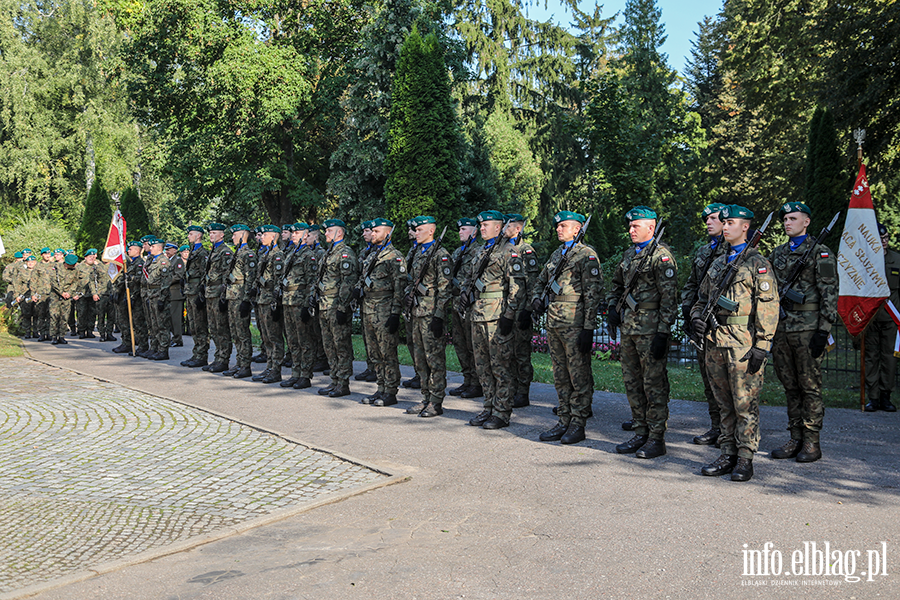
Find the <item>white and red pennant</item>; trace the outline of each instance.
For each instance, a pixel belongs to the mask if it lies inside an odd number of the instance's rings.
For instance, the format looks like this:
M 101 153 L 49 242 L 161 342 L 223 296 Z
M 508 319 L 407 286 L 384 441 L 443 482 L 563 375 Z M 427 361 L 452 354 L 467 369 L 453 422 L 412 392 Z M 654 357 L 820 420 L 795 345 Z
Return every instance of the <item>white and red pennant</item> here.
M 124 265 L 126 230 L 126 222 L 120 211 L 116 210 L 113 216 L 108 234 L 108 238 L 101 257 L 102 262 L 108 263 L 108 274 L 111 280 L 115 280 Z

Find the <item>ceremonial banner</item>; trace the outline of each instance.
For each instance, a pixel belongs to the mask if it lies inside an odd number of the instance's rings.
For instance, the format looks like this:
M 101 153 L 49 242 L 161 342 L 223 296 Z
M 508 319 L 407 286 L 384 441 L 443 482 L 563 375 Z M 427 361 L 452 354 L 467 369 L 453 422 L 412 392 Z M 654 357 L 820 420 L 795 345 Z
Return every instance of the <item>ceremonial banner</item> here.
M 126 230 L 126 223 L 120 211 L 117 209 L 113 216 L 110 227 L 106 244 L 101 257 L 102 261 L 108 263 L 108 274 L 111 280 L 114 281 L 124 266 Z
M 850 334 L 855 337 L 863 332 L 871 319 L 881 307 L 889 296 L 889 288 L 885 278 L 884 253 L 877 226 L 877 222 L 864 165 L 860 165 L 860 170 L 852 194 L 838 253 L 839 287 L 838 312 Z
M 4 253 L 5 255 L 5 248 L 2 239 L 2 237 L 0 237 L 0 255 L 1 257 Z

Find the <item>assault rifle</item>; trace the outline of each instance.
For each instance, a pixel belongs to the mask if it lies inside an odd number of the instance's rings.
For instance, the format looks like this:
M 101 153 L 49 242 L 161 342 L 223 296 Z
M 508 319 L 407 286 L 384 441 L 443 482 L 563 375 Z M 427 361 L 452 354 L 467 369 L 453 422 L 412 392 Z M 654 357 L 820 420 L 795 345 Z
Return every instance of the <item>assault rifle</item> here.
M 372 284 L 371 275 L 384 248 L 391 242 L 393 233 L 395 226 L 392 226 L 390 231 L 382 244 L 370 255 L 369 260 L 370 260 L 360 284 L 359 283 L 353 291 L 353 299 L 351 302 L 351 310 L 356 310 L 365 295 L 365 290 Z
M 460 284 L 458 280 L 458 275 L 464 261 L 466 253 L 472 244 L 476 240 L 478 235 L 476 230 L 470 237 L 463 246 L 458 260 L 454 265 L 451 280 L 451 285 L 456 288 L 460 288 Z
M 632 261 L 631 267 L 625 277 L 624 287 L 622 295 L 616 304 L 615 311 L 621 320 L 624 308 L 626 304 L 633 310 L 636 310 L 638 304 L 632 295 L 632 291 L 637 281 L 638 276 L 652 256 L 657 248 L 665 230 L 664 222 L 661 218 L 657 225 L 656 234 L 651 240 L 649 244 L 641 250 L 636 259 Z M 613 339 L 616 335 L 615 327 L 610 325 L 610 334 Z
M 561 289 L 558 280 L 564 271 L 568 263 L 571 252 L 574 251 L 575 247 L 582 242 L 591 219 L 591 215 L 588 215 L 587 219 L 574 239 L 572 245 L 563 251 L 559 263 L 555 266 L 543 288 L 541 296 L 539 298 L 539 305 L 533 307 L 532 318 L 536 323 L 540 316 L 545 313 L 552 301 L 552 298 L 560 293 Z
M 715 287 L 710 293 L 705 306 L 699 317 L 714 331 L 720 326 L 714 314 L 717 309 L 732 312 L 738 308 L 737 303 L 726 298 L 724 294 L 730 286 L 740 268 L 747 258 L 749 250 L 756 248 L 769 225 L 775 213 L 769 213 L 768 217 L 760 228 L 756 230 L 753 236 L 738 256 L 731 262 L 727 266 Z M 703 339 L 695 333 L 690 338 L 691 343 L 698 349 L 702 350 Z
M 411 298 L 406 301 L 407 308 L 406 312 L 407 320 L 411 319 L 413 308 L 419 305 L 419 298 L 427 293 L 427 289 L 423 283 L 426 274 L 438 250 L 441 245 L 448 226 L 445 226 L 439 238 L 436 239 L 434 244 L 428 249 L 428 253 L 424 259 L 424 264 L 417 278 L 413 283 L 410 294 Z
M 485 286 L 480 279 L 487 267 L 490 261 L 490 257 L 497 247 L 503 245 L 506 240 L 506 233 L 509 223 L 507 223 L 500 232 L 495 243 L 483 253 L 478 263 L 471 276 L 467 279 L 466 284 L 462 289 L 459 297 L 462 315 L 475 301 L 475 292 L 481 292 Z
M 319 300 L 321 296 L 320 287 L 326 268 L 327 260 L 337 245 L 333 242 L 328 250 L 322 257 L 317 273 L 316 279 L 312 288 L 309 300 L 309 311 L 311 316 L 315 316 L 317 313 Z
M 792 309 L 795 304 L 804 304 L 805 300 L 805 295 L 793 289 L 793 287 L 808 262 L 811 255 L 815 250 L 817 245 L 828 235 L 838 220 L 841 213 L 839 211 L 828 225 L 822 230 L 817 238 L 812 238 L 811 242 L 807 250 L 793 266 L 789 274 L 785 280 L 785 284 L 780 289 L 780 318 L 786 317 L 785 307 Z

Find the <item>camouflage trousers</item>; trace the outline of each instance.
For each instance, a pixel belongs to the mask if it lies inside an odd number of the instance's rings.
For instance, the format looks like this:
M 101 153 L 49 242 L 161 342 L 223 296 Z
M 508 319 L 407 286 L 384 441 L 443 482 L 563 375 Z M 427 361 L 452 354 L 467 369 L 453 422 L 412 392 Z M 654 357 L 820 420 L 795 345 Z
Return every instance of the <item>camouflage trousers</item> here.
M 49 335 L 50 321 L 50 299 L 43 299 L 37 303 L 35 307 L 36 313 L 36 321 L 37 331 L 39 335 Z
M 472 345 L 472 328 L 470 319 L 461 315 L 454 307 L 453 313 L 452 334 L 452 341 L 464 380 L 464 385 L 475 385 L 478 380 L 475 368 L 473 348 Z
M 660 440 L 664 439 L 667 426 L 669 393 L 670 389 L 668 377 L 666 356 L 657 360 L 650 357 L 650 349 L 654 334 L 646 335 L 622 335 L 620 349 L 621 355 L 620 359 L 626 393 L 631 409 L 635 434 Z
M 173 341 L 183 343 L 183 320 L 185 309 L 185 303 L 184 298 L 180 300 L 170 300 L 169 305 L 169 328 L 172 334 Z
M 206 361 L 208 357 L 209 345 L 209 328 L 207 318 L 207 305 L 205 304 L 201 307 L 196 306 L 199 295 L 190 295 L 186 297 L 186 305 L 189 327 L 193 342 L 192 359 Z
M 824 355 L 816 359 L 812 358 L 809 347 L 810 340 L 815 332 L 810 330 L 798 332 L 777 331 L 772 345 L 772 359 L 775 372 L 785 389 L 788 420 L 788 426 L 792 439 L 818 442 L 824 416 L 824 403 L 822 395 L 822 380 L 821 365 Z
M 257 324 L 259 328 L 261 336 L 263 349 L 266 353 L 267 357 L 267 370 L 273 373 L 280 373 L 281 368 L 281 364 L 284 359 L 284 333 L 282 320 L 275 321 L 271 307 L 271 303 L 257 304 Z
M 433 317 L 413 317 L 413 346 L 415 354 L 413 356 L 416 371 L 421 380 L 421 392 L 424 400 L 440 407 L 445 396 L 446 380 L 446 345 L 445 336 L 435 339 L 429 328 Z
M 514 396 L 520 394 L 528 396 L 533 378 L 534 371 L 531 360 L 533 331 L 531 326 L 524 330 L 519 329 L 518 323 L 515 324 L 513 334 L 514 339 L 513 346 L 512 377 L 511 392 Z
M 283 309 L 284 315 L 284 332 L 292 359 L 292 365 L 291 378 L 306 378 L 311 379 L 313 375 L 313 366 L 316 359 L 316 344 L 314 340 L 314 326 L 315 318 L 307 323 L 303 323 L 300 317 L 302 306 L 291 306 L 285 305 Z
M 75 301 L 77 316 L 77 332 L 93 332 L 95 327 L 96 315 L 96 310 L 95 303 L 92 296 L 86 295 Z
M 236 350 L 236 359 L 237 367 L 241 369 L 246 368 L 250 368 L 250 362 L 252 354 L 252 337 L 250 327 L 251 318 L 249 313 L 245 317 L 240 315 L 240 306 L 243 301 L 236 299 L 228 300 L 228 322 L 230 327 L 231 337 L 233 343 Z M 219 348 L 217 343 L 216 351 L 216 355 L 218 359 Z M 226 364 L 230 357 L 225 359 Z
M 315 353 L 315 358 L 314 363 L 324 362 L 328 362 L 328 357 L 324 347 L 324 341 L 320 322 L 317 316 L 313 316 L 309 324 L 311 324 L 313 332 L 313 338 Z
M 116 316 L 116 308 L 109 295 L 101 295 L 95 304 L 97 328 L 98 332 L 102 335 L 112 335 Z
M 868 400 L 879 401 L 881 393 L 889 393 L 893 391 L 895 382 L 896 359 L 893 354 L 893 348 L 897 332 L 897 328 L 893 321 L 886 321 L 872 320 L 865 333 L 864 348 L 864 356 L 866 371 L 866 396 Z
M 50 320 L 49 335 L 52 337 L 64 337 L 67 330 L 67 321 L 73 300 L 69 299 L 65 299 L 53 296 L 50 300 Z
M 705 355 L 705 350 L 697 350 L 697 362 L 704 388 L 704 394 L 706 398 L 708 406 L 708 411 L 712 429 L 720 429 L 721 420 L 719 407 L 712 390 L 706 366 Z
M 413 358 L 413 362 L 415 363 L 414 359 L 415 354 L 414 333 L 413 318 L 408 318 L 404 317 L 406 329 L 406 343 L 409 353 L 410 357 Z M 419 371 L 416 371 L 417 376 Z
M 351 323 L 352 315 L 349 316 L 347 322 L 343 324 L 337 324 L 337 308 L 317 311 L 322 334 L 323 343 L 330 367 L 330 374 L 333 384 L 337 386 L 344 386 L 349 384 L 349 379 L 353 373 L 353 350 L 351 332 Z
M 498 321 L 472 321 L 472 334 L 474 357 L 479 381 L 483 389 L 485 398 L 483 405 L 484 409 L 509 422 L 512 412 L 512 347 L 513 333 L 504 336 L 499 332 Z
M 743 458 L 752 458 L 758 447 L 760 438 L 758 397 L 763 385 L 764 366 L 755 374 L 747 373 L 748 360 L 742 360 L 750 347 L 728 348 L 710 347 L 707 342 L 706 357 L 707 372 L 721 413 L 721 430 L 719 441 L 723 455 L 737 455 Z
M 36 312 L 35 303 L 29 301 L 27 302 L 23 301 L 18 306 L 19 313 L 17 325 L 19 334 L 26 337 L 36 337 L 38 328 L 37 327 Z
M 366 369 L 370 371 L 375 372 L 374 365 L 369 350 L 370 338 L 367 333 L 365 328 L 363 325 L 362 330 L 362 337 L 364 348 L 366 364 Z M 362 317 L 360 321 L 365 321 Z M 372 343 L 378 343 L 373 341 Z
M 552 362 L 555 389 L 559 398 L 558 417 L 561 422 L 567 425 L 572 422 L 583 427 L 590 413 L 594 387 L 591 365 L 591 353 L 582 353 L 578 348 L 577 338 L 581 331 L 580 327 L 573 328 L 548 328 L 547 333 L 550 357 Z
M 147 348 L 147 327 L 144 314 L 143 303 L 140 296 L 131 295 L 132 320 L 134 328 L 135 340 L 134 340 L 136 348 Z M 129 324 L 128 302 L 124 292 L 117 305 L 117 312 L 116 316 L 118 324 L 122 337 L 122 343 L 127 346 L 131 346 L 131 328 Z
M 148 336 L 148 343 L 150 350 L 154 352 L 167 351 L 170 341 L 170 334 L 169 330 L 170 322 L 169 303 L 167 297 L 150 297 L 145 304 L 147 310 L 149 335 Z M 162 306 L 160 309 L 160 301 L 162 301 Z
M 367 348 L 372 367 L 377 377 L 377 391 L 389 394 L 396 394 L 399 388 L 401 376 L 397 349 L 399 344 L 399 332 L 389 333 L 385 324 L 391 315 L 391 299 L 387 298 L 379 302 L 367 299 L 362 311 L 364 336 L 369 340 Z M 423 392 L 425 388 L 423 380 Z
M 227 308 L 223 311 L 217 297 L 211 297 L 207 296 L 207 319 L 209 331 L 209 336 L 215 345 L 214 362 L 219 362 L 228 365 L 231 357 L 233 346 L 232 332 L 229 318 L 231 301 L 227 302 Z

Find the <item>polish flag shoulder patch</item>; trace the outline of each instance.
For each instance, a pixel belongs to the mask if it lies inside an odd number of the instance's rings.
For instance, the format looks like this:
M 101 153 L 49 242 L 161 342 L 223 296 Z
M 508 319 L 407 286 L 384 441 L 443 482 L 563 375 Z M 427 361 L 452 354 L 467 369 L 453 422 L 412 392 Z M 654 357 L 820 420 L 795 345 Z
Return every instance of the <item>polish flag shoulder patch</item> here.
M 346 254 L 342 254 L 342 258 L 348 258 L 349 256 L 349 255 L 345 253 Z
M 447 262 L 449 259 L 449 257 L 443 256 L 445 257 L 441 257 L 442 262 Z
M 758 274 L 763 274 L 767 273 L 767 268 L 766 267 L 762 267 L 758 268 Z
M 821 258 L 826 258 L 830 257 L 830 253 L 828 252 L 821 252 L 820 255 Z
M 662 256 L 661 259 L 662 262 L 668 262 L 670 260 L 668 256 Z
M 590 255 L 588 259 L 590 261 L 597 260 L 597 257 L 593 255 Z

